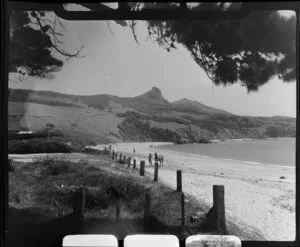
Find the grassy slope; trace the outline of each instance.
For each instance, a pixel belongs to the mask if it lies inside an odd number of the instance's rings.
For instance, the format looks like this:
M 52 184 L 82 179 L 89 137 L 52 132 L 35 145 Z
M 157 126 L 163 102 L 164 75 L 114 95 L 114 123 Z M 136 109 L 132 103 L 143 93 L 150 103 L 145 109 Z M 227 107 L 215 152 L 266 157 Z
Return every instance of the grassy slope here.
M 13 130 L 25 128 L 35 131 L 41 130 L 45 128 L 47 123 L 52 123 L 55 125 L 55 129 L 62 131 L 64 135 L 74 140 L 79 139 L 87 139 L 94 142 L 101 142 L 106 141 L 109 139 L 114 140 L 121 140 L 117 138 L 118 132 L 117 124 L 123 121 L 114 114 L 87 107 L 83 108 L 59 106 L 51 106 L 28 102 L 24 104 L 20 102 L 9 102 L 9 129 Z

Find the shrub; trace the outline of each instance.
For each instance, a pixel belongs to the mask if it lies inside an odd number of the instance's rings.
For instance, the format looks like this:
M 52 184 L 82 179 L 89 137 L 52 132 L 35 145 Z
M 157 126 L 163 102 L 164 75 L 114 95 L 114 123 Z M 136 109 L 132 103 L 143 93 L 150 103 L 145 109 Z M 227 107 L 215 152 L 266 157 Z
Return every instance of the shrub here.
M 85 147 L 80 151 L 87 154 L 103 154 L 103 150 L 102 152 L 101 150 L 92 148 Z
M 55 176 L 65 173 L 69 172 L 69 166 L 66 164 L 52 163 L 54 164 L 51 164 L 48 168 L 48 170 L 51 176 Z
M 15 170 L 15 168 L 14 167 L 11 159 L 9 159 L 8 162 L 8 171 L 10 172 Z
M 208 144 L 212 143 L 209 139 L 205 138 L 200 138 L 197 142 L 197 143 L 201 143 Z
M 43 130 L 34 132 L 31 134 L 18 134 L 18 131 L 16 130 L 10 130 L 8 133 L 8 139 L 11 140 L 24 140 L 40 138 L 46 138 L 48 137 L 48 133 L 47 130 Z M 57 130 L 51 132 L 51 137 L 63 137 L 63 133 L 61 131 Z
M 266 129 L 265 133 L 268 137 L 275 138 L 279 137 L 281 132 L 281 129 L 278 127 L 274 126 L 270 126 Z
M 85 171 L 88 172 L 100 171 L 100 169 L 93 166 L 87 166 L 89 167 L 85 168 Z
M 85 198 L 86 202 L 86 206 L 88 209 L 92 209 L 96 207 L 100 207 L 104 209 L 113 204 L 118 200 L 129 202 L 129 207 L 134 210 L 139 210 L 142 204 L 141 201 L 144 200 L 144 192 L 145 190 L 143 186 L 138 184 L 133 180 L 129 178 L 123 177 L 119 177 L 103 175 L 94 174 L 88 176 L 86 182 L 85 186 L 94 188 L 87 189 Z
M 80 159 L 78 163 L 83 166 L 85 166 L 89 165 L 88 160 L 86 159 Z
M 31 153 L 33 149 L 32 144 L 24 141 L 19 142 L 17 141 L 9 141 L 8 146 L 8 152 L 11 154 L 22 154 Z
M 144 193 L 144 187 L 135 183 L 132 179 L 124 177 L 120 177 L 117 179 L 114 177 L 108 177 L 106 181 L 102 181 L 102 184 L 101 184 L 110 198 L 119 199 L 130 200 Z
M 144 188 L 143 186 L 136 183 L 133 179 L 125 177 L 109 176 L 108 175 L 103 173 L 98 173 L 101 172 L 101 171 L 97 170 L 100 171 L 96 173 L 88 174 L 84 183 L 84 186 L 91 187 L 96 187 L 101 188 L 106 197 L 110 198 L 112 200 L 120 199 L 127 200 L 131 201 L 130 200 L 140 196 L 144 194 Z
M 89 186 L 95 187 L 101 185 L 102 185 L 102 183 L 103 179 L 99 176 L 99 174 L 92 173 L 94 174 L 89 174 L 86 181 L 86 185 Z
M 52 158 L 48 156 L 44 156 L 46 157 L 38 157 L 34 158 L 33 163 L 34 166 L 36 166 L 37 170 L 39 176 L 58 176 L 58 175 L 74 171 L 74 164 L 71 162 L 65 159 L 61 158 Z
M 73 148 L 64 143 L 59 141 L 47 140 L 38 140 L 30 139 L 32 140 L 13 141 L 9 141 L 8 148 L 9 153 L 12 154 L 19 154 L 38 153 L 71 153 L 72 149 Z
M 92 209 L 96 207 L 99 207 L 103 209 L 106 209 L 108 205 L 108 198 L 106 192 L 101 189 L 90 189 L 86 191 L 85 198 L 85 205 L 87 209 Z
M 66 144 L 61 142 L 53 141 L 49 140 L 51 141 L 45 141 L 38 144 L 40 145 L 36 145 L 35 148 L 36 152 L 41 153 L 71 153 L 71 148 Z

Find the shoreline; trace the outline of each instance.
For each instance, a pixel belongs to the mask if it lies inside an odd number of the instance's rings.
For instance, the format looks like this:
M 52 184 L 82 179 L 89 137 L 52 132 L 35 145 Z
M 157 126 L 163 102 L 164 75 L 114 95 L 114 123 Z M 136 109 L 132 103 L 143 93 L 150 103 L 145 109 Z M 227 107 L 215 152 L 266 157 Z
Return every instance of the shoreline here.
M 215 139 L 209 140 L 213 143 L 223 142 L 238 141 L 253 141 L 270 140 L 283 140 L 296 139 L 296 137 L 278 137 L 274 138 L 270 137 L 265 137 L 267 138 L 240 138 L 224 139 Z
M 202 158 L 209 158 L 223 161 L 228 161 L 238 163 L 242 163 L 248 165 L 263 166 L 283 168 L 289 169 L 293 169 L 297 168 L 295 166 L 287 165 L 280 165 L 268 163 L 258 162 L 253 161 L 241 160 L 233 159 L 229 158 L 215 157 L 207 155 L 198 154 L 185 152 L 171 150 L 165 149 L 160 149 L 161 152 L 176 153 L 174 154 L 179 153 L 183 155 L 190 156 L 192 156 Z M 160 145 L 163 146 L 165 145 Z
M 215 158 L 159 149 L 160 145 L 173 144 L 168 142 L 147 142 L 143 143 L 123 143 L 111 144 L 111 147 L 117 152 L 136 159 L 138 168 L 141 160 L 146 160 L 145 176 L 153 179 L 154 169 L 148 165 L 147 154 L 156 152 L 164 155 L 164 165 L 159 167 L 159 182 L 176 190 L 176 170 L 182 170 L 182 178 L 183 192 L 188 195 L 193 197 L 204 207 L 210 208 L 213 204 L 212 191 L 212 186 L 217 184 L 225 186 L 225 208 L 227 223 L 233 222 L 246 232 L 255 233 L 259 236 L 263 236 L 263 239 L 240 239 L 247 240 L 293 241 L 295 234 L 295 192 L 296 188 L 295 183 L 295 171 L 286 167 L 267 166 L 248 164 Z M 23 155 L 11 154 L 10 157 L 17 161 L 28 161 L 36 156 L 42 156 L 47 154 L 33 154 Z M 73 153 L 72 157 L 78 159 L 84 158 L 87 155 L 80 153 Z M 102 149 L 110 144 L 93 146 L 93 148 Z M 151 145 L 157 148 L 150 148 Z M 64 156 L 64 154 L 59 154 L 59 156 Z M 284 180 L 279 178 L 284 176 Z M 132 152 L 135 147 L 135 153 Z
M 266 137 L 264 138 L 239 138 L 219 139 L 207 139 L 212 143 L 194 142 L 181 143 L 167 142 L 113 142 L 112 144 L 116 145 L 122 143 L 126 143 L 130 144 L 135 143 L 141 144 L 142 143 L 149 143 L 151 146 L 151 143 L 156 144 L 158 145 L 156 146 L 171 145 L 176 145 L 195 144 L 213 144 L 221 142 L 235 142 L 233 141 L 239 142 L 256 141 L 275 140 L 289 140 L 296 139 L 296 137 L 275 137 L 277 138 L 270 137 Z M 111 143 L 104 143 L 102 144 L 98 144 L 93 146 L 91 145 L 86 146 L 88 147 L 103 146 L 103 147 L 108 145 Z
M 201 154 L 192 152 L 180 151 L 169 149 L 168 148 L 164 149 L 165 146 L 177 146 L 179 145 L 171 144 L 164 144 L 156 146 L 159 147 L 161 151 L 165 152 L 169 152 L 180 153 L 183 155 L 196 156 L 194 157 L 210 158 L 217 159 L 221 161 L 225 160 L 233 162 L 241 163 L 260 166 L 279 167 L 281 168 L 294 169 L 296 168 L 296 164 L 289 164 L 283 165 L 279 163 L 278 164 L 274 163 L 252 160 L 244 160 L 228 157 L 224 157 L 220 156 L 218 157 L 207 154 Z M 241 142 L 253 141 L 280 140 L 287 140 L 296 139 L 294 138 L 279 138 L 281 139 L 276 138 L 272 139 L 273 138 L 270 138 L 266 139 L 239 139 L 235 139 L 231 141 L 221 141 L 221 143 L 224 142 L 236 142 L 234 141 Z M 192 145 L 196 144 L 203 145 L 200 143 L 188 143 L 186 144 L 181 144 L 184 145 Z
M 165 165 L 159 168 L 159 181 L 175 189 L 176 185 L 176 170 L 181 169 L 183 173 L 183 191 L 192 196 L 203 203 L 208 207 L 212 205 L 212 186 L 215 184 L 223 184 L 225 187 L 226 218 L 236 223 L 247 231 L 259 232 L 264 236 L 266 240 L 281 241 L 293 241 L 295 234 L 295 171 L 286 167 L 266 166 L 260 165 L 246 164 L 239 161 L 225 160 L 204 156 L 189 155 L 180 152 L 163 150 L 158 148 L 150 148 L 150 145 L 159 146 L 174 143 L 145 142 L 147 143 L 123 143 L 111 144 L 112 148 L 117 152 L 121 152 L 127 156 L 135 157 L 138 163 L 142 159 L 146 160 L 146 173 L 153 177 L 153 168 L 149 167 L 146 154 L 156 152 L 164 155 Z M 133 154 L 133 148 L 135 148 L 135 154 Z M 284 176 L 284 180 L 279 178 Z

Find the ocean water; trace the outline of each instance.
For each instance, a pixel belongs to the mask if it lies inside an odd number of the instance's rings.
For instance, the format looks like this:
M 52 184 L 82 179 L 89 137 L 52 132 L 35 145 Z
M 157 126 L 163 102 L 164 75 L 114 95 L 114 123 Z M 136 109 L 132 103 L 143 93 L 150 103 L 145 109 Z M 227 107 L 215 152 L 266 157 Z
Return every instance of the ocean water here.
M 284 166 L 295 167 L 295 160 L 296 150 L 295 152 L 296 138 L 290 138 L 288 139 L 280 139 L 258 140 L 234 140 L 210 144 L 193 144 L 171 145 L 165 145 L 158 147 L 161 149 L 193 154 L 216 158 L 219 158 L 227 160 L 232 160 L 241 161 L 248 164 L 264 164 L 280 166 Z

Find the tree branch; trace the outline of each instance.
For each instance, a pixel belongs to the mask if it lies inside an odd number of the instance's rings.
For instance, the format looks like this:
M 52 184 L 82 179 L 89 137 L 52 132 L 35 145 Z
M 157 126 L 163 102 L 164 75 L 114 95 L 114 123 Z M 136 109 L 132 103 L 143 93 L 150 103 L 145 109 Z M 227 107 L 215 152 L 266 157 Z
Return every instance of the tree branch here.
M 135 31 L 135 26 L 136 24 L 134 20 L 133 19 L 130 23 L 129 21 L 129 25 L 131 29 L 135 40 L 138 45 L 140 45 L 137 39 L 137 37 Z
M 82 46 L 76 53 L 72 54 L 66 52 L 61 49 L 59 49 L 56 45 L 52 43 L 51 47 L 53 47 L 56 51 L 62 55 L 67 57 L 66 61 L 67 60 L 68 60 L 73 57 L 78 57 L 79 54 L 82 49 Z M 39 18 L 36 13 L 35 11 L 35 17 L 41 29 L 41 32 L 46 33 L 48 30 L 47 31 L 43 30 L 44 28 L 44 27 L 41 22 Z M 51 29 L 52 31 L 53 37 L 55 37 L 57 35 L 52 28 L 48 25 L 50 31 Z M 57 38 L 58 37 L 54 38 L 57 39 Z
M 107 19 L 106 23 L 107 21 L 107 25 L 111 34 L 112 34 L 112 36 L 116 37 L 114 33 L 113 33 L 109 24 L 109 21 Z
M 69 57 L 69 58 L 78 56 L 79 53 L 81 49 L 79 50 L 74 54 L 70 54 L 63 51 L 59 49 L 54 45 L 51 46 L 59 53 L 64 56 Z

